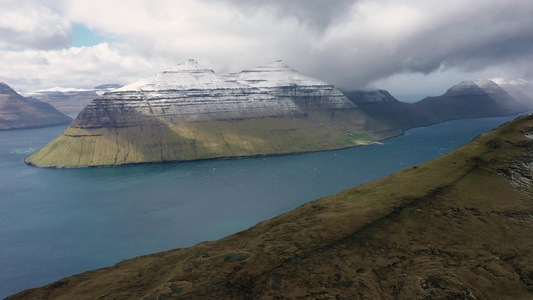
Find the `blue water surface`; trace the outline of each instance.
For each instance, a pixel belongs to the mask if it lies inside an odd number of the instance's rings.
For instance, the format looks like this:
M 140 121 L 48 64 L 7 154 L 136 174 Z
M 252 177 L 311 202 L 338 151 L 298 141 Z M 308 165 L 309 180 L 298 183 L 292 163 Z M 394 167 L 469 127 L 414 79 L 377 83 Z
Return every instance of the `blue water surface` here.
M 59 135 L 65 127 L 56 127 L 22 130 L 0 131 L 0 298 L 28 288 L 41 286 L 80 272 L 112 265 L 122 260 L 155 252 L 193 245 L 206 240 L 213 240 L 250 227 L 259 222 L 296 208 L 302 204 L 393 173 L 398 170 L 424 162 L 444 154 L 517 116 L 450 121 L 407 131 L 404 135 L 378 144 L 341 150 L 282 156 L 145 165 L 110 168 L 66 169 L 40 169 L 25 165 L 22 159 Z

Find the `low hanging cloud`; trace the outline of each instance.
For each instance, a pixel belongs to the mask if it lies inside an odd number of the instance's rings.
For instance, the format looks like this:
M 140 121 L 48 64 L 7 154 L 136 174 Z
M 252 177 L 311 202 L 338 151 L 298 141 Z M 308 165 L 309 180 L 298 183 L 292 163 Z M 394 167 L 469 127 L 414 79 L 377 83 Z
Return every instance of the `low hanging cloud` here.
M 334 23 L 342 22 L 349 8 L 354 5 L 355 0 L 336 0 L 332 1 L 314 0 L 293 0 L 289 1 L 283 0 L 272 0 L 268 1 L 260 0 L 222 0 L 236 8 L 247 13 L 253 13 L 261 9 L 269 11 L 280 18 L 293 18 L 297 19 L 299 23 L 309 27 L 313 30 L 322 31 L 326 29 Z M 211 0 L 212 3 L 218 0 Z
M 102 83 L 103 79 L 122 83 L 147 76 L 191 57 L 219 73 L 234 72 L 282 59 L 300 72 L 348 89 L 405 81 L 396 79 L 401 76 L 434 82 L 448 77 L 454 80 L 467 76 L 502 77 L 533 79 L 533 2 L 529 0 L 502 1 L 498 0 L 446 1 L 399 0 L 336 0 L 324 1 L 314 0 L 270 1 L 248 0 L 184 0 L 176 1 L 154 0 L 131 0 L 127 2 L 116 0 L 51 0 L 52 5 L 44 7 L 41 0 L 23 0 L 26 10 L 35 12 L 34 18 L 43 24 L 49 24 L 47 34 L 22 41 L 7 33 L 0 40 L 0 58 L 12 55 L 7 49 L 15 46 L 30 49 L 18 54 L 17 63 L 3 62 L 0 81 L 15 75 L 21 80 L 26 77 L 29 84 L 73 84 L 81 82 L 88 85 Z M 72 22 L 81 23 L 103 35 L 112 38 L 105 48 L 97 46 L 78 50 L 64 46 L 71 38 L 70 26 Z M 34 26 L 13 25 L 0 21 L 0 31 L 25 33 L 36 36 L 39 29 Z M 30 52 L 36 49 L 44 50 L 38 55 Z M 37 67 L 40 71 L 38 79 L 33 73 Z M 9 7 L 16 14 L 21 8 Z M 47 50 L 59 47 L 66 47 L 60 50 Z M 97 61 L 87 52 L 98 56 Z M 413 82 L 415 87 L 423 82 Z

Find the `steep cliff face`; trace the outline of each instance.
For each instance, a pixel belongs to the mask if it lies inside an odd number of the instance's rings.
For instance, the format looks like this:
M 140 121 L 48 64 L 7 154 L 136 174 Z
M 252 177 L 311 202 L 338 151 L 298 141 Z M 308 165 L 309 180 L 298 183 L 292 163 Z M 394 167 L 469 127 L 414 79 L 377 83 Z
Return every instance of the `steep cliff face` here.
M 72 119 L 60 112 L 52 106 L 48 104 L 32 98 L 25 98 L 20 95 L 5 83 L 0 83 L 0 130 L 15 129 L 30 128 L 51 126 L 64 124 L 68 124 Z
M 470 143 L 442 157 L 397 173 L 306 204 L 290 212 L 218 241 L 206 242 L 187 249 L 179 249 L 128 260 L 111 267 L 73 276 L 41 288 L 25 291 L 9 299 L 201 299 L 205 298 L 228 299 L 324 299 L 328 298 L 347 299 L 531 299 L 533 295 L 533 146 L 533 116 L 524 116 L 476 139 Z
M 220 76 L 190 60 L 161 73 L 105 94 L 91 102 L 59 137 L 43 148 L 26 159 L 27 163 L 39 166 L 62 167 L 81 167 L 169 161 L 175 161 L 227 157 L 277 154 L 335 149 L 367 143 L 384 136 L 379 134 L 379 124 L 368 125 L 366 116 L 340 92 L 331 85 L 303 76 L 278 62 L 266 67 L 260 67 L 261 71 L 233 75 Z

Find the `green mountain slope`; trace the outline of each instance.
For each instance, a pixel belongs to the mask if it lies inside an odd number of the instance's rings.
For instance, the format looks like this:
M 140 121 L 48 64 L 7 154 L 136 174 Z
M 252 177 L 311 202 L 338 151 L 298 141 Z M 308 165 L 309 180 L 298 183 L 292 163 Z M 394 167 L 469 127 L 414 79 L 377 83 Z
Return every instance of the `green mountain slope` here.
M 258 224 L 252 228 L 213 242 L 206 242 L 190 248 L 174 250 L 124 261 L 114 266 L 69 277 L 44 287 L 25 291 L 7 299 L 315 299 L 531 299 L 533 295 L 533 161 L 533 117 L 529 114 L 477 138 L 470 143 L 438 159 L 401 171 L 389 176 L 304 205 L 290 212 Z
M 71 123 L 72 119 L 62 113 L 49 104 L 30 98 L 24 98 L 16 92 L 5 83 L 0 83 L 0 130 L 19 129 L 51 126 Z
M 182 161 L 202 159 L 296 153 L 336 149 L 366 144 L 387 136 L 366 131 L 367 122 L 364 114 L 355 110 L 347 111 L 310 112 L 306 117 L 266 117 L 242 120 L 216 120 L 191 123 L 172 123 L 155 119 L 134 127 L 106 128 L 93 128 L 89 129 L 69 127 L 60 136 L 37 152 L 25 159 L 26 163 L 43 167 L 77 167 L 117 165 L 172 161 Z

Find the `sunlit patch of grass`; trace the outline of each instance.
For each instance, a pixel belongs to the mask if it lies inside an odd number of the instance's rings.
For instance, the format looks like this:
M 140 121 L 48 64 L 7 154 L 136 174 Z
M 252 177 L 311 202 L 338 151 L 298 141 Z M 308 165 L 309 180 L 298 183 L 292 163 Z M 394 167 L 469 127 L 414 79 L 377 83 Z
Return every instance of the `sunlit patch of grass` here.
M 226 157 L 234 157 L 283 154 L 338 149 L 371 143 L 380 136 L 373 134 L 373 130 L 382 130 L 371 126 L 360 110 L 334 110 L 310 112 L 308 117 L 271 117 L 231 120 L 217 120 L 185 123 L 178 120 L 154 119 L 129 127 L 107 128 L 67 128 L 62 135 L 26 159 L 28 163 L 39 166 L 66 167 L 77 167 L 115 165 L 171 161 L 180 161 Z

